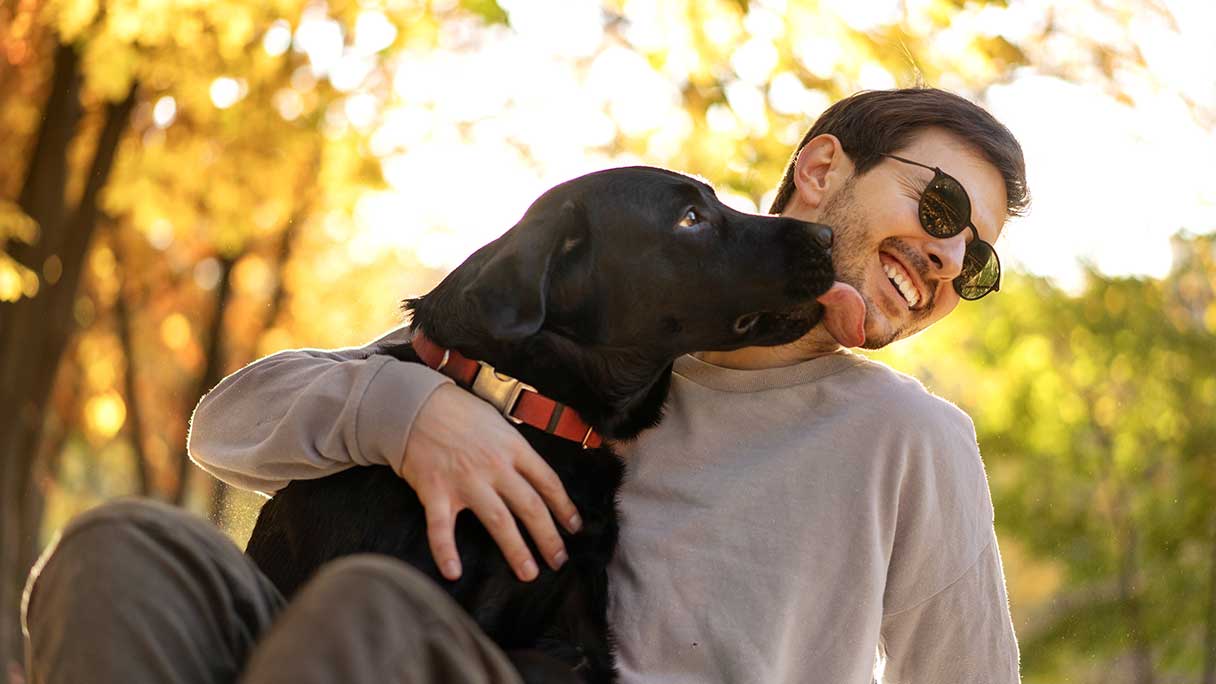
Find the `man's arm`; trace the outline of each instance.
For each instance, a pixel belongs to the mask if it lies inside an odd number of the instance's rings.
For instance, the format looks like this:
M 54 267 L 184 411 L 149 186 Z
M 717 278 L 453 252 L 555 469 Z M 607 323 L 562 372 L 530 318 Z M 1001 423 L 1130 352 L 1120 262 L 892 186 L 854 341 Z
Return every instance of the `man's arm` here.
M 193 415 L 187 444 L 192 459 L 203 469 L 225 482 L 243 488 L 273 493 L 295 479 L 311 479 L 333 474 L 355 465 L 388 465 L 399 473 L 410 428 L 420 407 L 437 387 L 451 380 L 421 365 L 400 363 L 388 356 L 372 354 L 378 345 L 409 340 L 408 328 L 399 328 L 364 347 L 333 350 L 306 349 L 288 350 L 260 359 L 225 378 L 201 399 Z
M 883 681 L 895 684 L 923 682 L 973 682 L 979 684 L 1011 684 L 1019 681 L 1019 652 L 1009 612 L 1003 573 L 994 535 L 973 566 L 951 584 L 919 604 L 883 617 L 882 625 L 882 643 L 886 658 Z
M 425 366 L 373 353 L 380 344 L 407 341 L 411 333 L 403 327 L 364 347 L 330 351 L 311 349 L 283 351 L 255 362 L 224 379 L 200 401 L 193 418 L 189 439 L 190 456 L 205 470 L 237 487 L 273 492 L 295 479 L 319 478 L 356 465 L 389 465 L 414 489 L 425 509 L 429 544 L 437 564 L 447 579 L 456 580 L 462 572 L 454 539 L 455 518 L 461 510 L 471 509 L 491 533 L 520 580 L 532 580 L 539 572 L 515 520 L 522 520 L 550 567 L 559 568 L 567 556 L 550 511 L 573 533 L 582 524 L 556 473 L 493 407 Z

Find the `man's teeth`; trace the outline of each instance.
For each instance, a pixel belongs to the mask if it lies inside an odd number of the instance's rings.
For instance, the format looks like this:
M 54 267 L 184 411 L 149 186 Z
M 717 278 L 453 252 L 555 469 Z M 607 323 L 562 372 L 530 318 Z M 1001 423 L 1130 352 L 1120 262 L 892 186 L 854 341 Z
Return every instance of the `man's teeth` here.
M 883 264 L 883 269 L 888 278 L 893 282 L 910 307 L 915 307 L 918 303 L 920 298 L 919 294 L 914 286 L 904 275 L 903 270 L 893 265 Z

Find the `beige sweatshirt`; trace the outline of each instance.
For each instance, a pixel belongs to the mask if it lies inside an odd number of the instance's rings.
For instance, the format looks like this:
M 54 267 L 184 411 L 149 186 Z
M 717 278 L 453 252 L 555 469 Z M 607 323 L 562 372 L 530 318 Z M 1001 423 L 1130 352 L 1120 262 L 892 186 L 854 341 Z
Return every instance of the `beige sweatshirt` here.
M 880 643 L 887 683 L 1018 682 L 1018 651 L 1009 615 L 987 484 L 969 417 L 910 378 L 845 350 L 793 366 L 759 371 L 729 370 L 685 356 L 677 361 L 665 422 L 621 449 L 629 468 L 619 499 L 623 518 L 620 545 L 610 569 L 610 619 L 618 639 L 618 661 L 622 683 L 869 683 Z M 320 477 L 360 463 L 398 465 L 416 411 L 445 377 L 421 366 L 370 354 L 370 346 L 333 351 L 293 350 L 269 356 L 229 376 L 198 404 L 190 435 L 190 453 L 202 468 L 238 487 L 274 492 L 291 479 Z M 401 328 L 387 337 L 403 340 Z

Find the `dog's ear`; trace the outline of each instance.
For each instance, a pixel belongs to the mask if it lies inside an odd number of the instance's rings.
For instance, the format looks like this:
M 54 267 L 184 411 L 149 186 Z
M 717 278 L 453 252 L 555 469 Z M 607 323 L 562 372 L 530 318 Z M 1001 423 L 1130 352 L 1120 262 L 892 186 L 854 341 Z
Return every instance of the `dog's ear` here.
M 586 215 L 576 202 L 569 200 L 554 210 L 542 211 L 531 209 L 520 222 L 492 244 L 489 257 L 481 267 L 472 281 L 464 289 L 464 294 L 474 305 L 486 329 L 494 338 L 505 341 L 518 341 L 539 331 L 544 322 L 550 277 L 563 253 L 568 250 L 570 240 L 582 239 Z

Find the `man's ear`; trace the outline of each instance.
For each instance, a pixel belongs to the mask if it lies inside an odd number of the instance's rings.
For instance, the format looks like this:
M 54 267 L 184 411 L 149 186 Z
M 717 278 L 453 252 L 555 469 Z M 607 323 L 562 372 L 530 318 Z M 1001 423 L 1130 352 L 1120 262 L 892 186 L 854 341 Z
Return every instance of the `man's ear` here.
M 793 176 L 796 192 L 797 201 L 810 209 L 818 209 L 830 195 L 852 175 L 853 164 L 844 151 L 838 138 L 830 134 L 821 134 L 811 139 L 798 153 Z
M 579 228 L 586 219 L 582 210 L 574 201 L 567 201 L 555 210 L 549 211 L 530 209 L 523 219 L 492 244 L 489 257 L 462 292 L 472 303 L 487 331 L 497 340 L 518 341 L 538 332 L 545 321 L 546 302 L 551 276 L 566 241 L 583 233 Z

